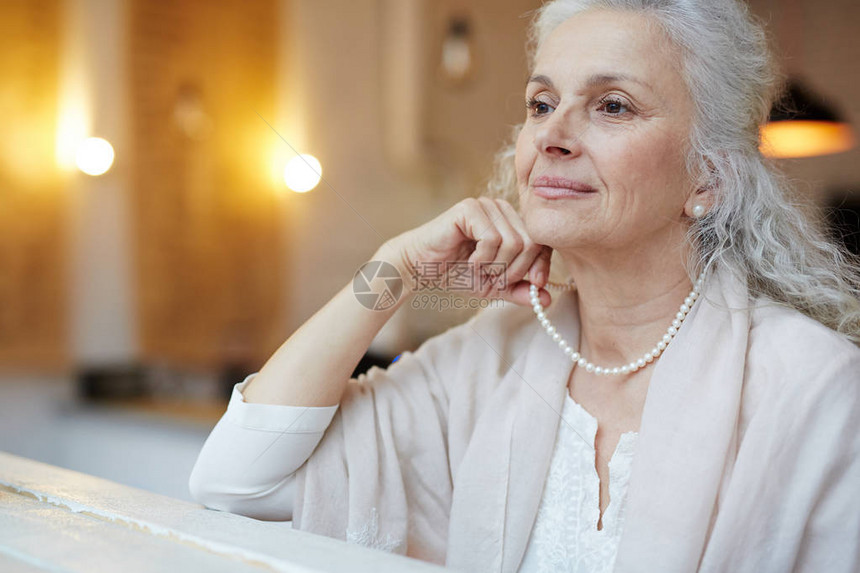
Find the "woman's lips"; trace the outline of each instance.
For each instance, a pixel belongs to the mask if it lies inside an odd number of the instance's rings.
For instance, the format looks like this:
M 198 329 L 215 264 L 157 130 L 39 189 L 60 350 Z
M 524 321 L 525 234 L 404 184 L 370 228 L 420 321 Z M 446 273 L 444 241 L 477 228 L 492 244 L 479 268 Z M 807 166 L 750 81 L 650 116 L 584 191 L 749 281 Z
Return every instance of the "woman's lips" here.
M 596 193 L 595 189 L 583 183 L 571 180 L 566 178 L 554 176 L 541 176 L 534 180 L 532 187 L 534 194 L 542 198 L 551 199 L 582 197 L 590 196 Z

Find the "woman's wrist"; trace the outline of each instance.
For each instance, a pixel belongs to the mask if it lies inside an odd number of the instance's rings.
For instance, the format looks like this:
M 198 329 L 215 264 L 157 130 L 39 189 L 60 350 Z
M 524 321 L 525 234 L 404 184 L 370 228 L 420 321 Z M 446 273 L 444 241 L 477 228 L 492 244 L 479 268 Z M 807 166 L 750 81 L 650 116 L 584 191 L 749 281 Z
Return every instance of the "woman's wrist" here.
M 417 291 L 418 282 L 414 267 L 410 262 L 404 251 L 397 246 L 387 241 L 376 251 L 371 260 L 381 261 L 390 264 L 395 268 L 403 282 L 402 297 L 410 296 Z

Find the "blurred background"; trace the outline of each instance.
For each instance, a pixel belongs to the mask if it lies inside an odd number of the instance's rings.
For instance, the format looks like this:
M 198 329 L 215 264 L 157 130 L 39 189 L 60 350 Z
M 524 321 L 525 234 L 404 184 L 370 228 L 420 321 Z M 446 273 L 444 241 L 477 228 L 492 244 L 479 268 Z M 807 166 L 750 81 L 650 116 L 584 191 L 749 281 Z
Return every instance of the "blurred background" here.
M 205 437 L 223 412 L 233 385 L 255 370 L 298 327 L 337 292 L 384 241 L 430 219 L 464 197 L 481 193 L 491 172 L 493 155 L 524 116 L 525 31 L 537 0 L 0 0 L 0 349 L 0 449 L 187 500 L 187 478 Z M 860 152 L 854 142 L 860 113 L 860 4 L 850 0 L 754 0 L 749 7 L 765 20 L 792 87 L 793 107 L 809 115 L 788 117 L 775 109 L 771 150 L 798 185 L 798 199 L 855 250 L 860 232 Z M 391 359 L 475 312 L 402 307 L 376 339 L 356 372 Z

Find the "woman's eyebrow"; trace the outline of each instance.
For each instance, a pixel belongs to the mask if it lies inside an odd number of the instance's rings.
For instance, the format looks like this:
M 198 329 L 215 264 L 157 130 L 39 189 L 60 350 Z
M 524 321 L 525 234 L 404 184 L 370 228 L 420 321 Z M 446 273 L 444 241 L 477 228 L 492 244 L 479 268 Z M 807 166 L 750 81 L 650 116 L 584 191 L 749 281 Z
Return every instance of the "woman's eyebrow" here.
M 540 74 L 529 77 L 526 82 L 526 87 L 531 83 L 538 83 L 542 84 L 551 89 L 555 89 L 553 83 L 550 78 L 544 75 L 540 75 Z
M 639 84 L 653 91 L 650 85 L 643 81 L 631 75 L 619 73 L 596 73 L 588 77 L 585 83 L 585 87 L 590 87 L 625 81 Z M 530 76 L 526 83 L 526 86 L 531 83 L 539 83 L 544 85 L 551 89 L 555 89 L 552 81 L 548 76 L 541 74 Z

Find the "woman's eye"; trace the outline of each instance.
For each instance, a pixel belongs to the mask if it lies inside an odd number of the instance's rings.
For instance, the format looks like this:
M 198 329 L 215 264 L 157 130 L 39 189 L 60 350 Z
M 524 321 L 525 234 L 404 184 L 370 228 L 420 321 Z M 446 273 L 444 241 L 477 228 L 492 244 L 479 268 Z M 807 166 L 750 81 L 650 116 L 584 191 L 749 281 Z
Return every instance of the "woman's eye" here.
M 615 99 L 606 99 L 601 101 L 601 108 L 605 109 L 605 111 L 611 115 L 623 115 L 630 111 L 628 106 L 625 102 Z
M 526 101 L 526 107 L 530 115 L 534 116 L 545 115 L 548 111 L 551 106 L 548 104 L 532 98 Z

